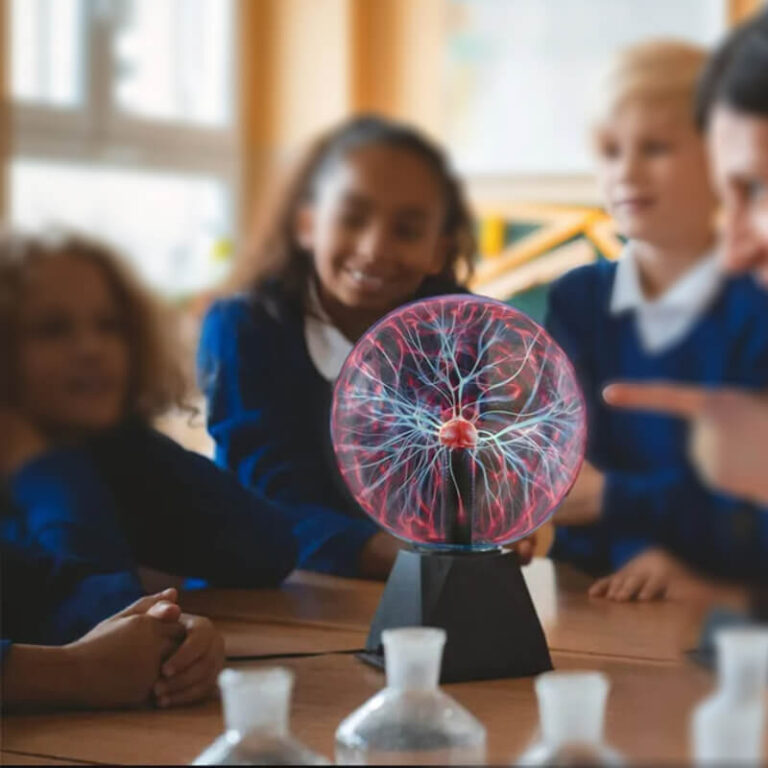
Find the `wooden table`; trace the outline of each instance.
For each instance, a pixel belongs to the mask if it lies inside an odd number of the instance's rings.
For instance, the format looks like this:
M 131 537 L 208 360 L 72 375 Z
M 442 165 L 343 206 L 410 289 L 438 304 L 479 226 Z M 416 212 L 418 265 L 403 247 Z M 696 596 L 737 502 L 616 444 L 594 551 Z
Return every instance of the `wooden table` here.
M 681 763 L 688 756 L 688 718 L 692 706 L 711 688 L 711 675 L 687 662 L 682 652 L 691 646 L 707 607 L 703 602 L 636 604 L 615 604 L 586 597 L 588 578 L 540 559 L 526 570 L 526 577 L 543 623 L 557 669 L 600 669 L 610 676 L 612 687 L 608 705 L 607 738 L 633 762 Z M 229 655 L 248 659 L 229 661 L 233 667 L 247 667 L 280 664 L 296 671 L 292 721 L 294 733 L 311 747 L 332 758 L 334 730 L 342 718 L 382 686 L 384 675 L 360 663 L 350 652 L 362 646 L 383 585 L 298 572 L 279 591 L 206 590 L 181 596 L 185 609 L 212 616 L 225 635 Z M 193 759 L 222 729 L 219 702 L 211 702 L 166 712 L 154 710 L 13 715 L 2 722 L 2 761 L 28 764 L 54 762 L 111 764 L 184 763 Z M 449 685 L 446 690 L 471 710 L 489 728 L 488 761 L 508 764 L 530 740 L 538 718 L 531 678 Z

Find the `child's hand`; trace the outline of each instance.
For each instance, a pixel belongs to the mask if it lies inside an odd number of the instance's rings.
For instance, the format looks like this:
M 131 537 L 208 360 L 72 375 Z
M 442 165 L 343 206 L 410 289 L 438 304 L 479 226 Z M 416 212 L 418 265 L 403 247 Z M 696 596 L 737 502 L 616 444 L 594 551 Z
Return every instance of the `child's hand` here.
M 556 525 L 572 526 L 587 525 L 595 522 L 601 516 L 604 485 L 604 475 L 585 460 L 577 479 L 570 491 L 554 515 L 553 520 Z
M 616 572 L 595 582 L 589 590 L 589 597 L 602 597 L 621 602 L 635 599 L 644 601 L 664 599 L 676 582 L 691 579 L 691 574 L 682 563 L 661 549 L 651 548 L 637 555 Z
M 531 535 L 519 540 L 512 545 L 512 550 L 516 552 L 521 566 L 524 566 L 529 564 L 533 558 L 537 539 L 536 533 L 531 534 Z
M 72 699 L 74 703 L 89 707 L 135 706 L 148 702 L 164 658 L 175 649 L 184 635 L 184 629 L 179 622 L 180 608 L 175 604 L 176 590 L 172 589 L 142 598 L 119 613 L 103 621 L 81 638 L 65 647 L 76 673 L 77 684 L 72 686 Z
M 395 537 L 381 530 L 370 537 L 361 551 L 358 562 L 358 576 L 362 578 L 383 580 L 387 578 L 402 545 Z
M 210 621 L 204 617 L 182 614 L 180 621 L 186 631 L 186 637 L 176 652 L 166 660 L 162 667 L 162 677 L 154 685 L 154 692 L 159 706 L 166 707 L 190 703 L 209 697 L 215 689 L 218 675 L 224 666 L 225 656 L 223 639 Z

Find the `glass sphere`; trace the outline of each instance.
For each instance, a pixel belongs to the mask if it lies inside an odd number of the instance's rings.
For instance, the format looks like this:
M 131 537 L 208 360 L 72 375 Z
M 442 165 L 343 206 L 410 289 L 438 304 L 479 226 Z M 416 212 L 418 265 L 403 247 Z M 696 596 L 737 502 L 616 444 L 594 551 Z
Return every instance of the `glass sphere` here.
M 332 438 L 340 471 L 357 502 L 383 529 L 418 546 L 450 550 L 476 550 L 496 548 L 524 537 L 548 520 L 577 477 L 584 454 L 586 434 L 585 404 L 574 371 L 564 352 L 538 323 L 504 303 L 474 296 L 454 295 L 413 302 L 392 312 L 367 331 L 348 356 L 336 384 L 331 419 Z

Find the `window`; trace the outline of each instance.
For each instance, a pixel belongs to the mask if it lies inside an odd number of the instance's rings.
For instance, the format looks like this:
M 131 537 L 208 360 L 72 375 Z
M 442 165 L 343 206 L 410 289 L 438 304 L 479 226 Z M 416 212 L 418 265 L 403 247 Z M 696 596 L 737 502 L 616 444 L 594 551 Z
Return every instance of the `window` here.
M 85 51 L 83 30 L 84 0 L 12 0 L 11 9 L 12 31 L 11 91 L 14 99 L 32 103 L 45 103 L 62 107 L 74 107 L 81 103 L 83 95 L 84 56 Z
M 472 175 L 543 174 L 585 174 L 592 169 L 587 140 L 589 115 L 594 90 L 605 62 L 621 47 L 651 37 L 680 38 L 709 46 L 721 37 L 727 26 L 726 0 L 525 0 L 445 0 L 447 30 L 443 72 L 446 100 L 447 143 L 461 171 Z
M 120 247 L 155 286 L 175 295 L 208 286 L 222 271 L 221 255 L 233 235 L 236 188 L 237 148 L 235 124 L 233 0 L 11 0 L 11 83 L 14 142 L 10 179 L 10 212 L 13 223 L 30 228 L 50 224 L 73 225 L 103 237 Z

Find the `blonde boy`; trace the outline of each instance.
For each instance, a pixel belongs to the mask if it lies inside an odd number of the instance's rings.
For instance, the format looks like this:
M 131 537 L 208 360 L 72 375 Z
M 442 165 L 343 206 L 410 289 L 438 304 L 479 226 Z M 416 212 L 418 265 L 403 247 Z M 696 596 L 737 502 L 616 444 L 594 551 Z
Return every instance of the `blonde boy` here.
M 742 501 L 713 494 L 701 483 L 686 456 L 687 426 L 679 419 L 610 410 L 599 397 L 604 385 L 616 379 L 672 379 L 718 386 L 725 384 L 757 388 L 768 384 L 768 305 L 749 277 L 726 279 L 718 267 L 718 242 L 715 225 L 716 200 L 708 172 L 705 142 L 694 123 L 693 109 L 697 80 L 706 60 L 706 52 L 682 41 L 655 41 L 628 48 L 617 57 L 602 83 L 593 134 L 599 184 L 606 206 L 627 242 L 618 263 L 600 262 L 571 272 L 551 287 L 547 325 L 573 360 L 585 391 L 591 421 L 588 461 L 573 491 L 556 516 L 559 526 L 552 556 L 568 560 L 602 577 L 591 588 L 591 594 L 619 600 L 653 599 L 699 587 L 701 575 L 752 578 L 762 569 L 768 533 L 757 509 Z

